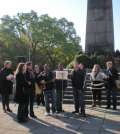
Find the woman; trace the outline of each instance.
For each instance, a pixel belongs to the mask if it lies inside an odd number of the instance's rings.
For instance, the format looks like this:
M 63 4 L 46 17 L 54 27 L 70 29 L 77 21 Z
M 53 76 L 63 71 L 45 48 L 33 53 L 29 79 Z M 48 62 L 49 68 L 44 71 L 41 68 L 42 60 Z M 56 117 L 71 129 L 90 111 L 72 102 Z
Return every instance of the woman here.
M 42 75 L 41 74 L 42 70 L 40 70 L 39 65 L 35 65 L 34 69 L 35 79 L 35 83 L 36 97 L 37 105 L 40 105 L 41 102 L 43 106 L 45 105 L 44 100 L 43 90 L 43 86 L 40 82 L 42 81 Z
M 98 99 L 98 104 L 100 108 L 101 105 L 101 93 L 102 89 L 106 88 L 105 87 L 104 84 L 104 80 L 106 77 L 106 75 L 104 73 L 100 72 L 100 66 L 96 64 L 95 64 L 90 75 L 91 85 L 93 96 L 93 102 L 92 107 L 95 107 L 96 105 L 96 99 Z
M 4 64 L 4 68 L 1 70 L 0 75 L 0 91 L 2 96 L 2 100 L 3 110 L 6 114 L 6 111 L 11 112 L 13 111 L 9 108 L 9 98 L 10 94 L 12 94 L 13 85 L 14 77 L 11 67 L 12 67 L 12 62 L 10 61 L 5 61 Z
M 19 63 L 19 64 L 16 71 L 15 76 L 16 74 L 16 91 L 15 100 L 19 105 L 18 104 L 18 109 L 17 116 L 18 122 L 25 122 L 27 121 L 26 110 L 28 110 L 28 98 L 29 100 L 27 91 L 28 89 L 28 84 L 25 78 L 26 66 L 24 63 Z

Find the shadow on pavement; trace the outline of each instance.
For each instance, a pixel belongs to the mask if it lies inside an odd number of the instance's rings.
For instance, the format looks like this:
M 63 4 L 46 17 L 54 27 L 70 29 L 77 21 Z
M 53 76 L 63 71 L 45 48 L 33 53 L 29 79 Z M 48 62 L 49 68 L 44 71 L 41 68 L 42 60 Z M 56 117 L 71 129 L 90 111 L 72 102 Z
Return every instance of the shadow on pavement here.
M 29 129 L 29 133 L 34 134 L 78 134 L 76 133 L 85 134 L 116 134 L 120 133 L 120 122 L 119 118 L 117 119 L 120 115 L 120 111 L 118 110 L 119 111 L 108 110 L 100 108 L 93 108 L 95 109 L 91 109 L 92 113 L 88 114 L 86 118 L 80 117 L 79 115 L 70 113 L 71 112 L 66 112 L 62 114 L 58 114 L 48 117 L 44 117 L 47 118 L 43 120 L 42 118 L 32 119 L 30 119 L 27 123 L 19 124 Z M 9 113 L 9 117 L 10 116 L 17 122 L 15 113 Z M 102 116 L 95 114 L 100 112 L 101 112 Z M 51 118 L 53 122 L 49 122 L 49 118 Z M 61 127 L 60 123 L 61 121 L 62 125 Z M 95 112 L 97 113 L 94 114 L 94 111 Z M 59 125 L 58 123 L 59 120 Z

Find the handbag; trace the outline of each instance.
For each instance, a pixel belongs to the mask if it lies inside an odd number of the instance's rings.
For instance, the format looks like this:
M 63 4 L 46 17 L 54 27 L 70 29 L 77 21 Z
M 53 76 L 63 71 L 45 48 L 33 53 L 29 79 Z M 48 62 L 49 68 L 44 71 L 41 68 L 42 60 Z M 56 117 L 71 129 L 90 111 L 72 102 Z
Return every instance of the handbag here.
M 42 87 L 43 86 L 39 86 L 36 82 L 35 84 L 35 94 L 38 95 L 42 94 L 42 90 L 43 92 Z

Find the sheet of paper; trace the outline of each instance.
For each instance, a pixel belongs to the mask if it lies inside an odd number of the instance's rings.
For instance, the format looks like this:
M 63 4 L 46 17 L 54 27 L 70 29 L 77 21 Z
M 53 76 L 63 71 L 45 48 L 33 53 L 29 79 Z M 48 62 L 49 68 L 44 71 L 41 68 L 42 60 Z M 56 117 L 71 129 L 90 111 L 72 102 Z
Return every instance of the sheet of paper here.
M 68 78 L 68 71 L 56 71 L 56 79 L 63 80 L 67 80 Z

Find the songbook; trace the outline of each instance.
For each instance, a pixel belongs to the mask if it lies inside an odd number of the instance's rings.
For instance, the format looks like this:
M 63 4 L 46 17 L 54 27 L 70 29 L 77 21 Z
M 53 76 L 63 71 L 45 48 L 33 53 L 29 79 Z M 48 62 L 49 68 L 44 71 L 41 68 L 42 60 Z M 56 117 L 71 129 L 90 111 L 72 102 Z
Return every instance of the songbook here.
M 56 79 L 59 80 L 67 80 L 68 78 L 68 71 L 56 71 Z
M 9 80 L 13 80 L 14 79 L 14 75 L 13 74 L 9 74 L 6 78 Z
M 6 79 L 12 82 L 14 82 L 14 75 L 12 74 L 8 74 L 10 75 L 6 76 Z

